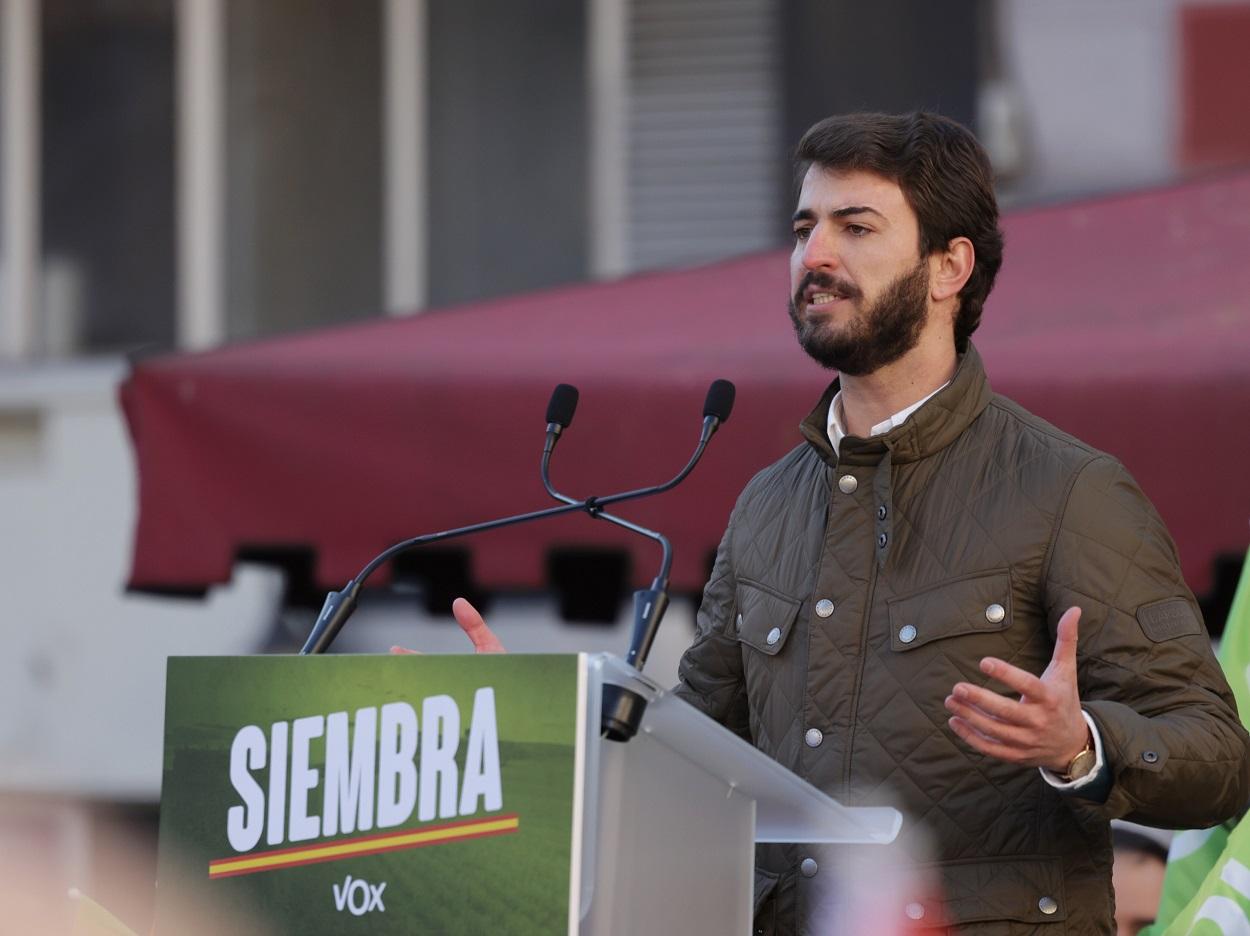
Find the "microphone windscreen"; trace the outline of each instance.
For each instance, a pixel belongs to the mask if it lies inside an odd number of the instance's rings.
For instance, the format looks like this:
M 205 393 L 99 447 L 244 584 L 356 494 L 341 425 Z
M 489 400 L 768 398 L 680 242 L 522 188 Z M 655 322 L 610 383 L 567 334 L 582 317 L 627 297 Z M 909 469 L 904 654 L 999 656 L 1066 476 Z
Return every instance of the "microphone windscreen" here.
M 546 418 L 547 424 L 556 423 L 562 428 L 567 428 L 571 422 L 578 403 L 579 394 L 577 389 L 571 385 L 560 383 L 554 389 L 547 408 Z
M 735 385 L 729 381 L 722 379 L 718 379 L 711 384 L 706 397 L 702 415 L 716 417 L 721 424 L 727 421 L 732 410 L 735 397 Z

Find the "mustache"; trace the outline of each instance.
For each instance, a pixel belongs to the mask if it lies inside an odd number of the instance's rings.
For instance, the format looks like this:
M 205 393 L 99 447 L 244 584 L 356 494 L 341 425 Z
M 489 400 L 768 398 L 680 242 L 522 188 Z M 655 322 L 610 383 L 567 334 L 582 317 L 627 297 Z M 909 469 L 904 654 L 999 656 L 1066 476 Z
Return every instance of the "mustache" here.
M 815 287 L 822 291 L 831 292 L 843 299 L 857 299 L 862 298 L 862 292 L 859 288 L 849 281 L 838 279 L 827 273 L 815 272 L 810 272 L 804 276 L 793 298 L 796 306 L 801 305 L 804 300 L 804 295 L 810 288 Z

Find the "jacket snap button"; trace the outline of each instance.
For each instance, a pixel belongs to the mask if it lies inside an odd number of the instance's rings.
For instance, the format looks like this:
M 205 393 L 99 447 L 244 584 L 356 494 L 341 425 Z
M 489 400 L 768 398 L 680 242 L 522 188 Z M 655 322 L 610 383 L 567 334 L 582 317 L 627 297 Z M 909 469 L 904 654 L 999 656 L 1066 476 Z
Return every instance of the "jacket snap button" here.
M 771 646 L 777 644 L 781 636 L 780 628 L 774 627 L 767 633 L 766 640 L 767 644 Z
M 819 729 L 811 728 L 805 733 L 805 741 L 808 746 L 814 748 L 819 746 L 823 740 L 823 734 Z
M 1050 915 L 1054 914 L 1058 908 L 1057 902 L 1051 896 L 1044 896 L 1038 900 L 1038 908 L 1043 914 Z
M 800 869 L 801 874 L 805 877 L 810 878 L 815 876 L 818 870 L 817 862 L 811 858 L 806 858 L 801 862 Z
M 1000 603 L 991 603 L 985 610 L 985 616 L 988 622 L 996 624 L 1002 622 L 1005 618 L 1005 609 Z
M 885 520 L 887 515 L 887 509 L 885 505 L 880 505 L 877 510 L 877 518 L 880 520 Z
M 909 624 L 903 626 L 899 631 L 898 636 L 900 641 L 905 644 L 910 643 L 916 639 L 917 635 L 917 628 L 913 625 Z
M 908 903 L 905 907 L 905 913 L 910 920 L 919 920 L 923 918 L 925 914 L 925 907 L 919 902 L 914 901 Z
M 847 474 L 840 477 L 838 481 L 838 487 L 841 492 L 845 494 L 851 494 L 855 492 L 858 486 L 858 482 L 854 475 Z
M 740 630 L 743 625 L 743 616 L 739 613 L 737 616 L 736 621 L 737 626 Z
M 887 544 L 888 538 L 887 534 L 883 532 L 878 535 L 877 543 L 880 548 L 884 548 Z
M 834 603 L 828 599 L 821 599 L 816 603 L 815 608 L 816 614 L 822 618 L 827 618 L 831 616 L 835 609 Z
M 1157 753 L 1151 750 L 1148 750 L 1142 753 L 1142 758 L 1146 763 L 1153 764 L 1157 762 L 1159 758 Z

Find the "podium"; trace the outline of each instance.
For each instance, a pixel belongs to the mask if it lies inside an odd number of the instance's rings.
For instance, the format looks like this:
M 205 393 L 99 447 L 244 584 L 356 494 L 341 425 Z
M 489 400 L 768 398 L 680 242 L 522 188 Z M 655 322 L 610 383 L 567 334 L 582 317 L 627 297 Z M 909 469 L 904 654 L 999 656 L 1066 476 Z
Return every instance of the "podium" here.
M 170 658 L 156 932 L 250 932 L 289 933 L 749 933 L 753 918 L 754 842 L 886 844 L 897 835 L 902 816 L 891 808 L 842 806 L 613 655 Z M 624 687 L 647 701 L 640 727 L 633 739 L 621 743 L 600 737 L 600 709 L 604 686 Z

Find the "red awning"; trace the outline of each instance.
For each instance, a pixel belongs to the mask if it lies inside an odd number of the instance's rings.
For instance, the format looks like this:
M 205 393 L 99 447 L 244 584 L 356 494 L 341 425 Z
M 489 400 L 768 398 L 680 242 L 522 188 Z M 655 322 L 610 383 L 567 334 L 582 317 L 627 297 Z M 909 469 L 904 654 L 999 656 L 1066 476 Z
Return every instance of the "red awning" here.
M 785 310 L 788 262 L 784 252 L 769 252 L 709 266 L 551 291 L 139 363 L 121 390 L 138 461 L 139 509 L 131 588 L 195 588 L 226 581 L 241 548 L 309 547 L 320 585 L 339 586 L 389 543 L 413 535 L 549 505 L 537 476 L 546 401 L 555 382 L 579 386 L 582 403 L 553 460 L 556 485 L 580 496 L 663 481 L 684 462 L 697 436 L 704 392 L 711 379 L 724 376 L 738 384 L 738 406 L 694 474 L 673 493 L 622 507 L 621 514 L 666 532 L 674 542 L 673 588 L 698 590 L 737 493 L 755 471 L 800 442 L 796 428 L 829 378 L 797 348 Z M 1250 497 L 1250 171 L 1165 189 L 1020 212 L 1006 218 L 1007 259 L 976 339 L 995 389 L 1125 462 L 1158 506 L 1179 545 L 1186 574 L 1196 591 L 1208 587 L 1212 555 L 1247 548 Z M 614 546 L 630 551 L 637 581 L 649 581 L 659 560 L 653 544 L 581 515 L 468 539 L 475 581 L 484 588 L 542 587 L 548 551 L 565 546 Z

